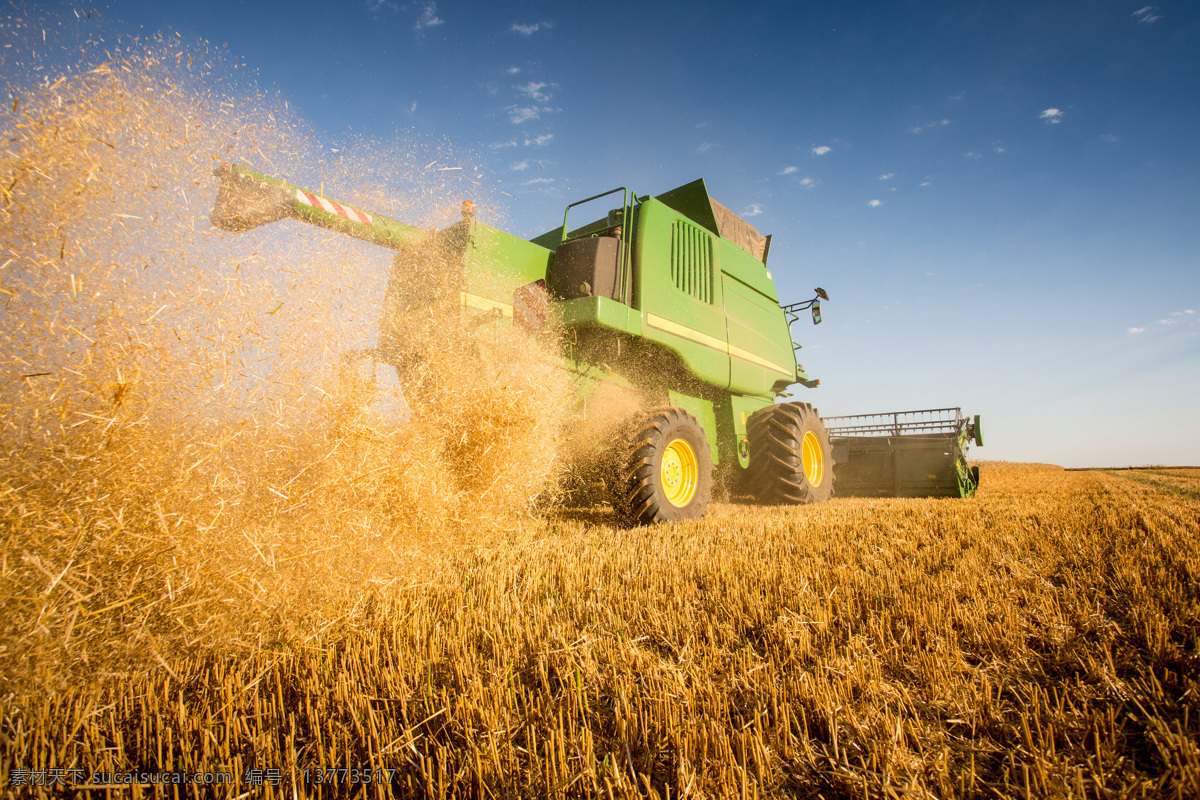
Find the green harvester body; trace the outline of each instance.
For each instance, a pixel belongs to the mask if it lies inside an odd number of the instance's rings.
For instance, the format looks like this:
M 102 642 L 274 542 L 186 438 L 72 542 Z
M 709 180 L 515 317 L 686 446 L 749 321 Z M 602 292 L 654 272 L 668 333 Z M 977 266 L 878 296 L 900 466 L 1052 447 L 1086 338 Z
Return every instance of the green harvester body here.
M 644 406 L 686 411 L 703 431 L 711 466 L 729 474 L 735 487 L 753 480 L 752 455 L 770 450 L 792 465 L 789 475 L 772 477 L 788 498 L 798 470 L 824 488 L 805 498 L 822 500 L 832 492 L 833 456 L 816 411 L 806 404 L 791 418 L 762 426 L 756 446 L 751 418 L 772 416 L 769 407 L 795 383 L 816 387 L 797 362 L 790 330 L 797 309 L 813 307 L 814 321 L 819 321 L 819 300 L 782 307 L 767 262 L 771 241 L 711 198 L 702 179 L 651 198 L 622 187 L 567 206 L 563 224 L 529 241 L 474 220 L 473 206 L 464 202 L 463 219 L 441 231 L 425 231 L 341 203 L 243 167 L 223 164 L 214 171 L 222 179 L 211 221 L 221 229 L 237 232 L 289 217 L 397 250 L 382 310 L 376 351 L 379 361 L 402 365 L 408 337 L 403 319 L 425 306 L 454 304 L 472 325 L 515 324 L 533 330 L 545 325 L 548 315 L 566 333 L 565 358 L 585 404 L 601 382 L 610 381 L 637 392 Z M 610 208 L 605 217 L 570 228 L 584 209 Z

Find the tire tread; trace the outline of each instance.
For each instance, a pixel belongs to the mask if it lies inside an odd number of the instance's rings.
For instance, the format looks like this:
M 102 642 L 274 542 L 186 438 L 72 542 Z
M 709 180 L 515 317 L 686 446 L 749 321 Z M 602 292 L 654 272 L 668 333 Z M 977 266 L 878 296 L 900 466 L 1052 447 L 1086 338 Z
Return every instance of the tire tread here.
M 712 485 L 712 466 L 703 429 L 692 415 L 681 409 L 673 407 L 662 407 L 651 410 L 629 428 L 624 449 L 626 455 L 616 467 L 612 492 L 612 503 L 621 524 L 633 526 L 702 516 L 711 497 Z M 659 450 L 667 446 L 666 435 L 678 426 L 690 427 L 699 434 L 702 452 L 697 452 L 701 474 L 698 479 L 697 496 L 686 509 L 677 509 L 659 501 L 654 464 Z
M 819 412 L 809 403 L 787 403 L 768 406 L 755 413 L 747 422 L 747 433 L 751 448 L 751 461 L 748 477 L 750 492 L 762 503 L 775 505 L 786 504 L 803 504 L 821 501 L 831 496 L 834 477 L 832 452 L 827 434 L 821 424 L 819 432 L 826 457 L 826 478 L 830 483 L 830 488 L 812 487 L 804 475 L 801 445 L 806 424 L 811 418 L 820 423 Z

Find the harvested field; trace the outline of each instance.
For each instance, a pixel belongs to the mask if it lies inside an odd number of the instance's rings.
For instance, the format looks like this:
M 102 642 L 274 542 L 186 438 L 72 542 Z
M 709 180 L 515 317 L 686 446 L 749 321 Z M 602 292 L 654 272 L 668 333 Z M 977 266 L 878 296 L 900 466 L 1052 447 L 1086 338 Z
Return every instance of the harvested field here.
M 364 593 L 364 612 L 313 637 L 254 648 L 201 648 L 132 674 L 79 675 L 68 689 L 6 699 L 3 768 L 6 782 L 20 769 L 224 771 L 234 776 L 236 797 L 247 769 L 280 769 L 280 786 L 265 785 L 267 796 L 346 794 L 350 773 L 319 776 L 341 786 L 313 786 L 317 768 L 393 770 L 392 783 L 411 796 L 1195 797 L 1200 790 L 1200 657 L 1200 501 L 1122 473 L 1068 472 L 1052 466 L 984 463 L 982 489 L 973 500 L 840 500 L 796 509 L 716 505 L 702 522 L 629 530 L 610 528 L 605 510 L 568 511 L 481 539 L 431 549 L 419 579 Z M 1200 479 L 1200 470 L 1172 470 L 1183 484 Z
M 971 500 L 851 500 L 787 509 L 716 503 L 701 522 L 622 531 L 607 510 L 553 506 L 572 427 L 570 393 L 551 349 L 499 332 L 483 364 L 441 345 L 460 332 L 432 325 L 427 391 L 411 396 L 413 419 L 400 427 L 374 416 L 343 369 L 342 354 L 371 346 L 388 268 L 386 253 L 299 226 L 225 237 L 206 223 L 220 160 L 256 163 L 422 226 L 444 227 L 468 195 L 490 214 L 485 172 L 448 148 L 322 147 L 277 99 L 236 91 L 210 56 L 169 39 L 104 47 L 104 58 L 12 88 L 0 119 L 0 597 L 0 790 L 9 795 L 214 796 L 613 797 L 1194 797 L 1199 795 L 1200 469 L 1070 472 L 1044 465 L 984 463 L 982 490 Z M 215 788 L 111 786 L 129 773 L 212 773 Z M 6 45 L 2 64 L 15 75 L 22 63 Z M 29 39 L 29 25 L 0 32 Z

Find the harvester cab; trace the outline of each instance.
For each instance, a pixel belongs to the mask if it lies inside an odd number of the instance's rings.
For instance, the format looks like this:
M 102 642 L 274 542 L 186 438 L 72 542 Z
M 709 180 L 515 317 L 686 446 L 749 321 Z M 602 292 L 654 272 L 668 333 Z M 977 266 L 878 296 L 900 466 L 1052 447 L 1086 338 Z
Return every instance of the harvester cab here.
M 621 187 L 568 205 L 561 225 L 527 241 L 477 221 L 470 205 L 464 203 L 462 220 L 439 232 L 421 230 L 241 167 L 223 164 L 214 171 L 221 180 L 212 223 L 232 233 L 288 218 L 331 229 L 397 251 L 385 294 L 374 359 L 396 366 L 402 381 L 428 326 L 443 326 L 454 317 L 473 330 L 499 323 L 536 331 L 551 317 L 564 334 L 563 359 L 585 405 L 601 384 L 614 383 L 636 395 L 642 409 L 624 422 L 622 435 L 593 443 L 613 506 L 629 525 L 702 517 L 713 492 L 715 470 L 729 489 L 772 504 L 822 501 L 832 496 L 834 459 L 830 439 L 818 411 L 806 402 L 776 403 L 792 385 L 817 386 L 797 362 L 790 326 L 807 307 L 817 324 L 824 290 L 811 300 L 782 307 L 767 263 L 771 240 L 709 196 L 703 179 L 653 197 Z

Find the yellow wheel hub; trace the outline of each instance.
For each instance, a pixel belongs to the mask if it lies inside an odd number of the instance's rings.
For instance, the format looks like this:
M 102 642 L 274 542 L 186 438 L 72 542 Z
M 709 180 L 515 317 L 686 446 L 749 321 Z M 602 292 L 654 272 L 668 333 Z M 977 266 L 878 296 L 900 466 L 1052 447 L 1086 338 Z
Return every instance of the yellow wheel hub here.
M 682 508 L 688 505 L 695 496 L 699 480 L 699 471 L 698 460 L 692 447 L 683 439 L 675 439 L 667 447 L 663 455 L 660 470 L 661 482 L 666 499 L 675 507 Z
M 824 454 L 819 438 L 811 431 L 806 431 L 803 436 L 802 443 L 802 459 L 805 476 L 812 487 L 818 487 L 823 483 L 825 469 Z

